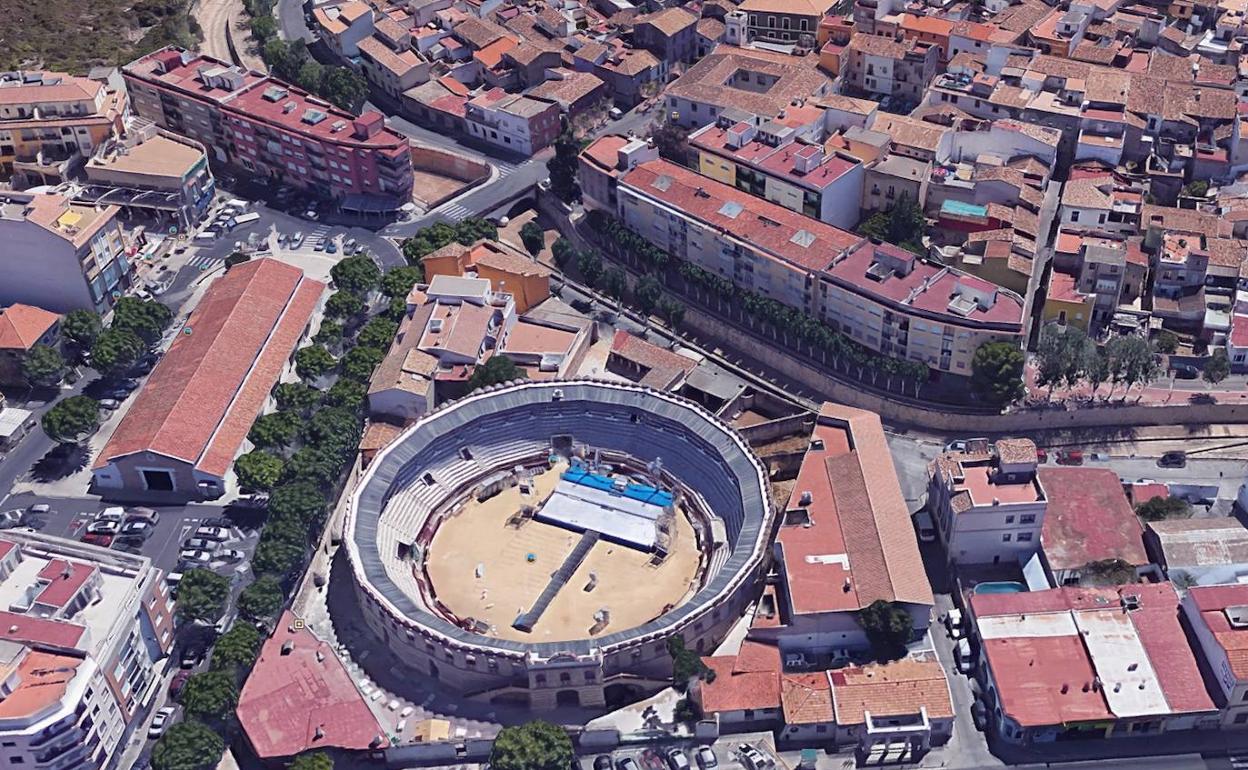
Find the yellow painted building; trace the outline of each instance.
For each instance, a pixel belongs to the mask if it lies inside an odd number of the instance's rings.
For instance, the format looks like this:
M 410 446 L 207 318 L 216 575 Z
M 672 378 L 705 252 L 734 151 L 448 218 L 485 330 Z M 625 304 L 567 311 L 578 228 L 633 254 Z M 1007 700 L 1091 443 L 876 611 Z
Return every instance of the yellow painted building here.
M 725 184 L 736 186 L 736 166 L 735 162 L 704 150 L 698 150 L 698 171 L 703 175 Z
M 1095 299 L 1094 295 L 1084 294 L 1078 291 L 1075 277 L 1059 272 L 1053 272 L 1043 308 L 1042 320 L 1046 323 L 1057 323 L 1078 328 L 1086 332 L 1092 317 Z
M 550 296 L 550 270 L 529 256 L 500 243 L 483 240 L 469 247 L 454 243 L 433 252 L 421 259 L 426 281 L 438 275 L 459 276 L 474 272 L 477 277 L 490 280 L 496 290 L 511 293 L 518 313 L 524 313 Z

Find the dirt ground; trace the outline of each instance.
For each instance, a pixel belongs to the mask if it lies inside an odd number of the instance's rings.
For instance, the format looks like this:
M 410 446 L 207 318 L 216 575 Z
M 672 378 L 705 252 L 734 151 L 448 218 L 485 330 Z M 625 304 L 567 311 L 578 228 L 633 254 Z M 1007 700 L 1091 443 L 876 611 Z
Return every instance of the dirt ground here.
M 263 72 L 267 70 L 262 60 L 250 52 L 252 44 L 248 31 L 249 19 L 245 11 L 242 0 L 197 0 L 193 12 L 198 23 L 203 30 L 204 40 L 201 47 L 202 53 L 228 62 L 232 62 L 226 36 L 227 25 L 233 24 L 233 37 L 244 64 L 250 68 Z
M 413 198 L 419 204 L 427 208 L 434 202 L 446 199 L 462 189 L 468 186 L 466 182 L 449 177 L 424 171 L 413 169 Z
M 428 550 L 426 569 L 439 599 L 458 616 L 479 619 L 491 624 L 490 636 L 532 642 L 558 641 L 585 638 L 594 624 L 593 614 L 604 607 L 610 610 L 610 622 L 598 635 L 616 632 L 640 625 L 660 615 L 665 606 L 679 604 L 696 586 L 700 558 L 692 526 L 684 514 L 679 514 L 669 557 L 658 567 L 648 565 L 650 554 L 599 540 L 529 634 L 511 627 L 516 617 L 533 603 L 579 539 L 579 533 L 529 519 L 517 529 L 505 524 L 521 505 L 548 498 L 565 466 L 561 465 L 536 477 L 533 495 L 523 496 L 516 486 L 482 503 L 473 503 L 438 528 Z M 585 590 L 592 572 L 597 574 L 597 586 L 591 591 Z M 483 568 L 480 578 L 475 575 L 479 564 Z

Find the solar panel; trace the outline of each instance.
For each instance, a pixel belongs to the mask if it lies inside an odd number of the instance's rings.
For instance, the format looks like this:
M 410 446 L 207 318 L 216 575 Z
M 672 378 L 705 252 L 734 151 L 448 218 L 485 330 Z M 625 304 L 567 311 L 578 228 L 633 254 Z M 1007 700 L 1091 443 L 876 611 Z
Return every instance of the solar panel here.
M 743 207 L 740 203 L 733 201 L 728 201 L 721 206 L 718 213 L 734 219 L 743 211 Z
M 666 192 L 670 187 L 673 181 L 673 178 L 667 175 L 661 175 L 656 178 L 652 184 L 658 190 Z

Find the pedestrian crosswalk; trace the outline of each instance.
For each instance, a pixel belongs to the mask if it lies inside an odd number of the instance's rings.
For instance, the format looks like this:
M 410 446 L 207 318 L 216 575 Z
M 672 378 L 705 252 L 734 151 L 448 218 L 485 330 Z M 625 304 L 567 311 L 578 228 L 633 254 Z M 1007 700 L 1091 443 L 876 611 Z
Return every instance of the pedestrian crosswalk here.
M 313 229 L 306 237 L 303 246 L 307 248 L 315 249 L 320 244 L 326 241 L 331 230 L 331 226 L 322 224 Z
M 436 213 L 444 215 L 449 218 L 456 221 L 473 215 L 473 211 L 461 204 L 453 203 L 442 206 L 436 209 Z
M 214 268 L 224 261 L 224 257 L 220 257 L 201 254 L 196 254 L 187 260 L 187 267 L 204 271 L 208 271 Z

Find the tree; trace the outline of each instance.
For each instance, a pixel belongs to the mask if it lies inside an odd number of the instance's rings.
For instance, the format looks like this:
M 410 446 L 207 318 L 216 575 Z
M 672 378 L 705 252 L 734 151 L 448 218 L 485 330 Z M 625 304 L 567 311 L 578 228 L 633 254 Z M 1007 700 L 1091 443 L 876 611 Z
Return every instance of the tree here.
M 674 299 L 665 296 L 659 301 L 657 309 L 658 313 L 665 319 L 670 327 L 674 328 L 678 326 L 683 319 L 686 308 L 682 303 Z
M 1036 355 L 1037 361 L 1037 384 L 1048 388 L 1051 396 L 1053 388 L 1076 379 L 1083 363 L 1080 359 L 1083 347 L 1080 343 L 1081 332 L 1072 328 L 1063 329 L 1056 326 L 1049 326 L 1042 330 Z
M 524 246 L 532 255 L 537 256 L 541 251 L 544 245 L 545 232 L 541 226 L 534 220 L 530 220 L 523 225 L 520 232 L 521 239 Z
M 187 680 L 180 697 L 181 702 L 186 713 L 194 718 L 225 722 L 232 715 L 238 701 L 238 688 L 232 673 L 220 670 L 213 670 L 194 674 Z
M 894 660 L 904 656 L 906 652 L 906 646 L 910 640 L 913 628 L 913 619 L 902 603 L 876 600 L 859 613 L 858 622 L 864 630 L 875 654 L 880 661 Z
M 314 380 L 333 369 L 338 361 L 321 345 L 317 344 L 299 349 L 295 355 L 296 369 L 299 376 L 305 380 Z
M 385 273 L 380 285 L 382 293 L 388 297 L 405 299 L 415 285 L 423 280 L 423 272 L 421 268 L 416 266 L 401 266 L 392 269 Z
M 362 314 L 365 310 L 365 305 L 363 301 L 357 294 L 344 290 L 340 290 L 333 293 L 327 301 L 325 307 L 325 313 L 328 317 L 350 319 Z
M 120 372 L 130 367 L 138 358 L 145 348 L 143 340 L 135 333 L 125 329 L 111 328 L 101 333 L 91 348 L 91 365 L 98 371 L 108 374 Z
M 259 573 L 265 573 L 285 577 L 301 566 L 307 549 L 306 536 L 301 543 L 286 537 L 279 537 L 270 533 L 273 528 L 271 523 L 264 530 L 258 543 L 252 562 L 253 568 Z
M 67 398 L 57 403 L 42 416 L 41 425 L 45 433 L 54 440 L 63 443 L 73 443 L 94 432 L 99 426 L 99 404 L 94 399 L 80 395 Z
M 300 414 L 305 413 L 318 404 L 322 395 L 320 391 L 303 383 L 281 383 L 274 389 L 274 395 L 279 411 Z
M 1023 376 L 1025 357 L 1021 349 L 1016 345 L 1006 342 L 989 342 L 981 345 L 977 348 L 972 360 L 971 386 L 983 398 L 993 404 L 1002 405 L 1010 403 L 1021 397 L 1024 391 Z
M 32 386 L 40 386 L 47 387 L 56 385 L 60 383 L 66 370 L 65 361 L 59 352 L 50 346 L 37 344 L 31 347 L 24 357 L 22 363 L 23 375 Z
M 489 220 L 482 217 L 470 217 L 461 220 L 454 225 L 454 240 L 462 245 L 471 245 L 483 239 L 488 240 L 498 240 L 497 226 Z
M 336 263 L 331 269 L 331 276 L 336 285 L 340 290 L 347 291 L 360 296 L 364 296 L 378 287 L 381 280 L 381 271 L 370 257 L 361 255 L 346 258 Z
M 497 353 L 484 363 L 476 366 L 469 380 L 468 385 L 469 393 L 488 386 L 508 381 L 525 379 L 525 374 L 509 357 Z
M 245 618 L 252 621 L 262 620 L 270 618 L 281 608 L 285 598 L 280 581 L 273 575 L 268 574 L 260 576 L 240 593 L 238 601 L 239 612 Z
M 133 297 L 123 297 L 115 304 L 110 329 L 128 330 L 139 336 L 144 342 L 150 345 L 159 339 L 172 320 L 174 314 L 168 307 L 152 300 L 143 300 Z
M 357 345 L 364 347 L 371 347 L 386 351 L 394 340 L 398 330 L 398 324 L 391 320 L 383 317 L 375 317 L 366 324 L 357 337 Z
M 575 249 L 571 243 L 565 237 L 561 236 L 556 239 L 551 248 L 553 259 L 560 268 L 565 268 L 568 263 L 575 255 Z
M 344 378 L 337 381 L 326 393 L 326 403 L 332 406 L 342 407 L 357 412 L 363 408 L 367 394 L 367 386 L 363 383 Z
M 61 325 L 61 332 L 69 341 L 82 348 L 90 348 L 102 331 L 102 325 L 99 315 L 91 310 L 80 309 L 69 312 L 64 318 Z
M 355 113 L 368 96 L 368 82 L 363 76 L 346 67 L 340 66 L 321 67 L 319 82 L 313 90 L 340 108 Z
M 859 225 L 859 231 L 871 238 L 888 242 L 918 254 L 923 254 L 922 237 L 926 228 L 926 222 L 921 207 L 904 192 L 898 198 L 896 204 L 886 212 L 877 212 Z
M 227 271 L 235 265 L 244 263 L 250 261 L 251 257 L 247 254 L 241 251 L 235 251 L 225 258 L 224 265 Z
M 306 527 L 318 521 L 324 513 L 327 503 L 326 497 L 315 485 L 304 482 L 296 482 L 283 485 L 275 489 L 269 499 L 269 510 L 271 515 L 276 518 L 291 519 L 299 522 L 301 526 Z
M 333 760 L 326 754 L 322 752 L 309 752 L 298 755 L 288 766 L 288 770 L 333 770 L 334 766 Z
M 1153 522 L 1173 518 L 1189 518 L 1192 514 L 1192 507 L 1184 498 L 1169 496 L 1165 497 L 1155 496 L 1136 506 L 1136 514 L 1145 521 Z
M 614 267 L 605 269 L 600 281 L 602 292 L 609 297 L 618 301 L 622 298 L 627 288 L 627 280 L 624 273 L 621 269 Z
M 268 452 L 257 450 L 239 456 L 235 461 L 234 468 L 240 486 L 245 490 L 264 492 L 270 490 L 280 480 L 284 466 L 283 460 L 279 457 Z
M 177 606 L 178 616 L 185 620 L 196 620 L 212 623 L 219 619 L 229 598 L 230 586 L 230 579 L 205 569 L 195 568 L 187 571 L 178 585 L 178 599 Z
M 1114 337 L 1107 343 L 1106 348 L 1112 378 L 1115 383 L 1126 383 L 1128 390 L 1135 384 L 1146 385 L 1157 377 L 1160 368 L 1150 341 L 1138 335 L 1131 334 Z
M 1123 559 L 1105 559 L 1087 563 L 1080 570 L 1080 584 L 1084 586 L 1115 586 L 1135 583 L 1137 580 L 1136 569 Z
M 688 131 L 670 120 L 665 120 L 652 124 L 648 138 L 653 141 L 661 157 L 684 166 L 687 162 L 688 142 Z
M 605 268 L 601 257 L 596 251 L 585 251 L 577 253 L 577 269 L 586 284 L 591 287 L 597 287 Z
M 153 748 L 151 756 L 151 763 L 153 770 L 210 770 L 217 766 L 225 750 L 225 742 L 217 733 L 199 721 L 185 720 L 170 726 Z
M 634 296 L 639 307 L 645 316 L 650 316 L 658 306 L 662 293 L 662 286 L 654 275 L 646 275 L 634 286 Z
M 351 349 L 343 359 L 343 374 L 351 379 L 363 382 L 370 378 L 374 369 L 385 357 L 385 349 L 361 345 Z
M 677 701 L 674 708 L 673 715 L 676 721 L 686 723 L 696 722 L 702 718 L 702 713 L 696 702 L 690 698 L 686 697 Z
M 703 663 L 701 658 L 695 651 L 688 649 L 682 636 L 676 636 L 668 637 L 666 646 L 673 663 L 673 683 L 677 688 L 682 690 L 686 688 L 690 680 L 703 677 L 709 672 L 708 667 Z
M 1177 351 L 1180 341 L 1178 336 L 1170 330 L 1162 329 L 1157 334 L 1154 341 L 1158 352 L 1166 354 L 1173 354 Z
M 301 419 L 293 413 L 279 411 L 257 417 L 253 423 L 248 435 L 248 440 L 257 447 L 264 448 L 275 448 L 289 446 L 298 435 L 301 427 Z
M 1192 197 L 1205 197 L 1209 187 L 1208 182 L 1203 180 L 1194 180 L 1183 187 L 1181 193 L 1183 196 Z
M 253 625 L 246 623 L 237 623 L 217 639 L 212 649 L 211 665 L 213 669 L 231 671 L 245 674 L 255 662 L 261 643 L 260 633 Z
M 1104 351 L 1094 344 L 1088 344 L 1085 356 L 1085 361 L 1082 366 L 1085 378 L 1092 387 L 1094 397 L 1096 392 L 1102 384 L 1109 380 L 1111 376 L 1109 360 Z
M 1225 350 L 1221 348 L 1217 348 L 1207 360 L 1203 368 L 1202 376 L 1205 381 L 1211 385 L 1215 385 L 1226 379 L 1230 373 L 1230 364 Z
M 556 140 L 554 147 L 554 155 L 547 163 L 551 191 L 557 198 L 565 203 L 571 204 L 580 197 L 580 189 L 577 180 L 578 158 L 580 147 L 572 133 L 565 129 Z
M 566 731 L 562 728 L 544 721 L 536 720 L 522 725 L 505 727 L 496 736 L 490 757 L 491 770 L 565 770 L 571 765 L 574 754 L 571 741 Z

